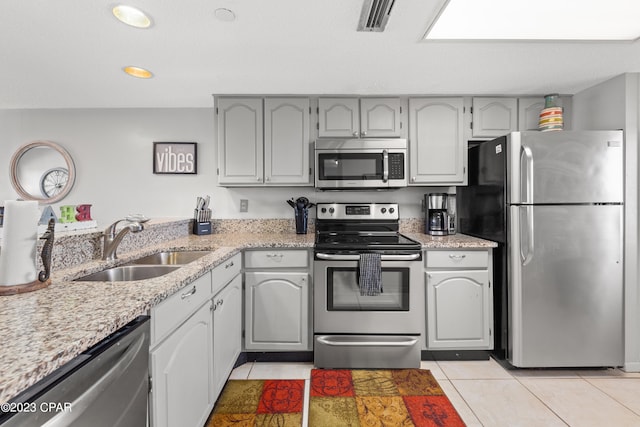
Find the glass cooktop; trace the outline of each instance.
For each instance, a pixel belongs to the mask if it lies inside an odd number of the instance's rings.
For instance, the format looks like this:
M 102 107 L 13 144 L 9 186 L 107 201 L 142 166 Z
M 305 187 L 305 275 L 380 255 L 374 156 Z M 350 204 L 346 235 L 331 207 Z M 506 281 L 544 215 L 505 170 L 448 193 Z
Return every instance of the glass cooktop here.
M 421 244 L 399 233 L 393 232 L 377 232 L 369 233 L 365 232 L 355 233 L 329 232 L 318 232 L 316 235 L 316 248 L 327 249 L 394 249 L 417 250 L 421 249 Z

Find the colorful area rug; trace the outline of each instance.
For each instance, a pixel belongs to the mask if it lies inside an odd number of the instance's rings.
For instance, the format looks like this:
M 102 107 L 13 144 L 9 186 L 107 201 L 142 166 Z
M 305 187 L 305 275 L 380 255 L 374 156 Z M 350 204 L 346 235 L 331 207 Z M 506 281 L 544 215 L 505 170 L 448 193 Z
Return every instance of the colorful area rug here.
M 434 378 L 428 370 L 411 369 L 401 370 L 337 370 L 313 369 L 311 373 L 311 384 L 309 412 L 309 427 L 366 426 L 405 427 L 444 426 L 449 427 L 466 426 Z
M 225 386 L 207 423 L 207 427 L 252 427 L 257 426 L 300 427 L 302 423 L 302 413 L 304 401 L 304 380 L 229 380 Z

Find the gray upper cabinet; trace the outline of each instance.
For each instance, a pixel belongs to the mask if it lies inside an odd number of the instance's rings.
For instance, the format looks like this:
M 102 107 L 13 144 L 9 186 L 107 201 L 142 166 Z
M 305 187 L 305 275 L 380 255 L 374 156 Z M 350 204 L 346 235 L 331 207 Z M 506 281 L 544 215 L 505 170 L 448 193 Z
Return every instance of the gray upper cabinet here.
M 358 137 L 360 129 L 359 102 L 358 98 L 319 98 L 318 105 L 319 137 Z
M 296 185 L 312 185 L 312 172 L 310 168 L 310 98 L 292 98 L 217 98 L 218 173 L 220 185 L 227 186 Z
M 402 137 L 401 111 L 401 98 L 318 98 L 318 136 L 322 138 L 327 137 L 341 138 L 368 137 L 376 138 L 383 137 Z
M 401 104 L 399 98 L 360 98 L 360 115 L 361 137 L 401 137 Z
M 263 164 L 263 102 L 261 98 L 219 98 L 217 105 L 218 171 L 220 184 L 247 184 L 252 185 L 264 183 Z
M 309 184 L 311 176 L 309 167 L 310 163 L 309 112 L 310 104 L 308 98 L 266 98 L 264 106 L 265 110 L 264 162 L 264 179 L 267 184 Z
M 472 128 L 472 136 L 481 138 L 496 137 L 518 130 L 518 103 L 517 98 L 483 97 L 474 97 L 472 103 L 472 113 L 473 117 Z
M 518 101 L 518 131 L 527 131 L 538 130 L 539 115 L 545 104 L 543 97 L 532 97 L 530 98 L 520 98 Z
M 538 130 L 539 114 L 545 105 L 544 96 L 539 96 L 537 97 L 526 97 L 518 98 L 518 131 L 527 131 Z M 560 102 L 563 109 L 563 117 L 564 129 L 567 130 L 571 129 L 571 116 L 572 98 L 564 96 L 566 97 L 560 97 Z
M 464 109 L 464 98 L 409 98 L 409 185 L 443 185 L 447 184 L 456 185 L 464 184 L 466 173 L 466 142 L 463 135 Z

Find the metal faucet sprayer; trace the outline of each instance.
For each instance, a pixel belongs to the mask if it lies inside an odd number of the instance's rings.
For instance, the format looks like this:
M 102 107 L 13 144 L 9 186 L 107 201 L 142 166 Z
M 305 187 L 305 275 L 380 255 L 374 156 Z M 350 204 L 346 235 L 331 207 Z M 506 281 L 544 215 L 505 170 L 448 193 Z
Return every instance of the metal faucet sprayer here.
M 103 240 L 103 254 L 102 259 L 104 260 L 111 261 L 117 259 L 116 251 L 124 236 L 129 232 L 135 233 L 143 231 L 144 227 L 142 223 L 138 222 L 130 222 L 125 226 L 116 234 L 116 228 L 117 224 L 123 221 L 127 221 L 126 219 L 122 219 L 115 222 L 105 229 Z

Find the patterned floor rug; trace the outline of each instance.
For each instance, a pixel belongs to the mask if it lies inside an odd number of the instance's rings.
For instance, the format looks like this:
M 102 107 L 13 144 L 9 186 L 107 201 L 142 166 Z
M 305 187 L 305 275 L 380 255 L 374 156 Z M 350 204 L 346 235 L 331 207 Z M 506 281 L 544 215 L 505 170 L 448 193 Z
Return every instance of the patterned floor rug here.
M 265 427 L 277 426 L 282 427 L 300 427 L 302 423 L 302 413 L 304 402 L 304 380 L 229 380 L 225 386 L 207 423 L 206 427 L 252 427 L 256 426 Z
M 434 378 L 428 370 L 411 369 L 399 370 L 342 370 L 312 369 L 311 376 L 309 415 L 309 427 L 366 426 L 405 427 L 424 427 L 428 426 L 449 427 L 466 426 Z

